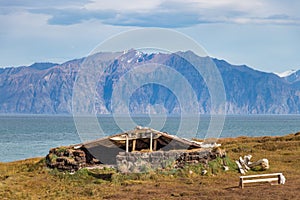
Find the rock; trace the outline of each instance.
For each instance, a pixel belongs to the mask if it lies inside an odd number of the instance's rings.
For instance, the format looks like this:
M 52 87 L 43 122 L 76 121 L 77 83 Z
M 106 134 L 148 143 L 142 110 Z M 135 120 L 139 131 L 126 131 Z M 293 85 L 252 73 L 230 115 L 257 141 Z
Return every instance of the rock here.
M 50 149 L 49 153 L 46 157 L 46 165 L 50 168 L 56 168 L 60 170 L 72 171 L 77 170 L 90 164 L 94 164 L 98 162 L 100 162 L 93 158 L 92 158 L 90 154 L 84 149 L 80 148 L 76 148 L 76 149 L 72 146 L 68 146 L 70 147 L 62 147 L 54 148 Z
M 187 165 L 203 164 L 206 165 L 210 161 L 220 156 L 224 156 L 226 151 L 219 149 L 217 152 L 210 149 L 204 149 L 206 150 L 201 149 L 194 151 L 188 151 L 179 150 L 151 152 L 141 152 L 137 155 L 136 152 L 130 152 L 124 157 L 122 152 L 116 157 L 117 161 L 117 168 L 119 172 L 124 173 L 132 172 L 137 173 L 145 172 L 150 170 L 163 169 L 170 167 L 175 168 L 183 168 Z M 134 161 L 133 156 L 135 159 Z

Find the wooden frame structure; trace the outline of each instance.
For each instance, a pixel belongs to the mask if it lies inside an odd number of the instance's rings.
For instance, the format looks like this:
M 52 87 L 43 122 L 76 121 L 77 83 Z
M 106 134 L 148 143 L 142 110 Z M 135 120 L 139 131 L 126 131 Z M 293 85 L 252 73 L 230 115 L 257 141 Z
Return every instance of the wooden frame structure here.
M 117 134 L 102 138 L 92 141 L 77 145 L 84 148 L 88 151 L 98 160 L 103 163 L 114 164 L 116 163 L 116 156 L 121 152 L 135 152 L 139 151 L 144 152 L 149 152 L 161 150 L 162 151 L 177 150 L 181 150 L 183 149 L 188 150 L 193 149 L 202 148 L 202 143 L 178 137 L 174 135 L 169 134 L 165 132 L 158 131 L 147 127 L 141 127 L 139 126 L 134 129 Z

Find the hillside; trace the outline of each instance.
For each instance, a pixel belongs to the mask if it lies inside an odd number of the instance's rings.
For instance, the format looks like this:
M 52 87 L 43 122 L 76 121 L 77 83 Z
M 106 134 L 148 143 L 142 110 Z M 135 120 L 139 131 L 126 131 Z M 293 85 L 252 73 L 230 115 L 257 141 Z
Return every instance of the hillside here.
M 54 114 L 70 114 L 72 111 L 72 102 L 73 88 L 80 65 L 84 60 L 84 58 L 80 59 L 72 60 L 62 64 L 40 63 L 36 63 L 28 67 L 23 67 L 0 69 L 0 113 Z M 224 60 L 213 59 L 213 60 L 220 72 L 224 83 L 227 101 L 226 110 L 228 114 L 296 114 L 300 113 L 300 86 L 297 74 L 293 74 L 288 77 L 280 77 L 271 73 L 267 73 L 255 70 L 245 65 L 239 66 L 232 65 Z M 204 80 L 186 60 L 176 54 L 165 54 L 161 53 L 153 54 L 148 54 L 131 50 L 118 57 L 109 61 L 104 62 L 100 57 L 105 53 L 99 53 L 92 56 L 93 62 L 99 65 L 105 65 L 106 69 L 102 76 L 97 80 L 97 90 L 95 106 L 97 114 L 106 114 L 111 112 L 111 99 L 113 87 L 121 76 L 136 66 L 156 63 L 169 66 L 184 76 L 196 93 L 199 104 L 199 109 L 201 113 L 210 113 L 211 109 L 210 106 L 211 98 Z M 135 91 L 132 95 L 130 100 L 129 109 L 131 113 L 138 114 L 147 113 L 149 106 L 158 105 L 164 108 L 168 114 L 180 113 L 180 108 L 176 97 L 168 88 L 155 84 L 147 84 Z M 189 51 L 183 53 L 197 63 L 204 63 L 206 58 L 200 57 Z M 161 78 L 168 79 L 168 73 Z M 192 104 L 186 107 L 193 108 Z M 177 88 L 181 90 L 185 88 Z

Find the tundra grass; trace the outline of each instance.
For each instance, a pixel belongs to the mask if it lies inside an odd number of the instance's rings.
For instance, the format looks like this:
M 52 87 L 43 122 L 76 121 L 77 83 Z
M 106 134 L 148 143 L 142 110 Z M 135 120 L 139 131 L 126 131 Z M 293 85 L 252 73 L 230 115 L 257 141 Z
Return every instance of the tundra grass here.
M 220 139 L 219 141 L 226 150 L 227 154 L 226 161 L 230 167 L 230 170 L 225 172 L 221 167 L 222 161 L 218 159 L 212 162 L 208 163 L 208 167 L 201 165 L 191 165 L 179 170 L 170 169 L 141 174 L 120 174 L 112 169 L 82 169 L 74 174 L 65 173 L 49 169 L 45 165 L 45 161 L 42 157 L 7 163 L 0 163 L 0 199 L 201 199 L 199 198 L 209 199 L 295 199 L 299 198 L 300 184 L 300 133 L 279 137 L 257 137 L 253 138 L 247 137 L 230 138 Z M 254 157 L 250 160 L 255 161 L 265 157 L 269 160 L 270 168 L 266 171 L 249 171 L 249 174 L 282 172 L 286 178 L 286 185 L 271 185 L 267 183 L 255 185 L 250 184 L 243 189 L 238 188 L 239 174 L 233 161 L 250 153 Z M 207 175 L 201 175 L 202 169 L 208 169 Z

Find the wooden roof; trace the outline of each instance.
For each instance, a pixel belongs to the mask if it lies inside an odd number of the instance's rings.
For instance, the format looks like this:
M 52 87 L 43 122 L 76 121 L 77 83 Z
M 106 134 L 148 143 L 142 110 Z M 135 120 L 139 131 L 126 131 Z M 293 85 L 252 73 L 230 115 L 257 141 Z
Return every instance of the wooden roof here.
M 152 138 L 155 140 L 160 138 L 162 142 L 165 141 L 165 145 L 169 144 L 172 141 L 173 144 L 177 144 L 178 147 L 182 146 L 183 147 L 188 147 L 189 149 L 196 148 L 201 148 L 201 143 L 194 141 L 178 137 L 170 134 L 146 127 L 142 127 L 138 126 L 135 129 L 114 135 L 98 139 L 90 142 L 84 143 L 81 145 L 87 148 L 91 148 L 95 147 L 99 145 L 104 146 L 110 148 L 114 148 L 119 142 L 120 144 L 116 146 L 119 146 L 126 143 L 124 143 L 127 139 L 129 140 L 146 139 L 150 139 L 152 133 Z

